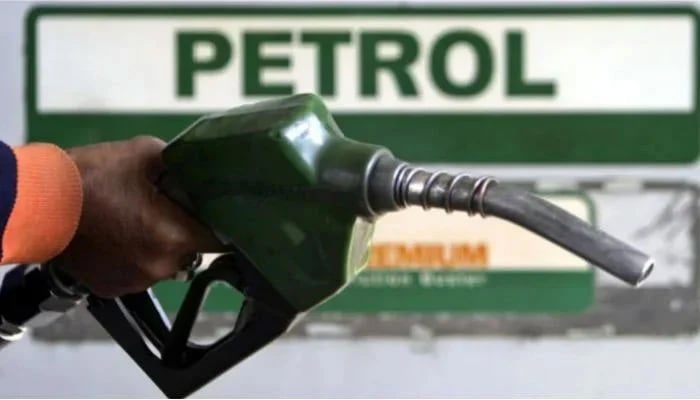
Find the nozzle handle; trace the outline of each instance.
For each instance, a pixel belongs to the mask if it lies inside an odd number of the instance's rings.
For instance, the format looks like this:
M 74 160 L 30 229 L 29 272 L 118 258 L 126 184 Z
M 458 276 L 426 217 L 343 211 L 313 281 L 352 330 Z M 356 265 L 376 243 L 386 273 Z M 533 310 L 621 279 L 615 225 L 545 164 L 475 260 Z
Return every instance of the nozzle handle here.
M 258 274 L 254 266 L 241 253 L 228 253 L 216 259 L 209 268 L 194 277 L 176 317 L 172 323 L 162 309 L 150 290 L 116 299 L 105 299 L 89 296 L 88 310 L 113 338 L 164 393 L 168 398 L 181 398 L 186 397 L 285 333 L 297 317 L 298 312 L 288 305 L 279 296 Z M 192 331 L 209 289 L 216 282 L 224 282 L 244 294 L 245 300 L 230 331 L 216 342 L 206 345 L 193 343 L 191 337 Z

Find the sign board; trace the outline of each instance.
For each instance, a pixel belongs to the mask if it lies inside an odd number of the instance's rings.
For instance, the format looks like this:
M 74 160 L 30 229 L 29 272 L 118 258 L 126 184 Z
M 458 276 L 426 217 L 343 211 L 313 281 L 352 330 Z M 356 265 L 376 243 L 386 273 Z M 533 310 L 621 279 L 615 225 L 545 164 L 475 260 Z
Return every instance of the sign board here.
M 201 114 L 271 97 L 302 92 L 315 92 L 327 99 L 342 129 L 351 137 L 388 146 L 399 156 L 413 162 L 470 163 L 685 163 L 698 159 L 697 15 L 692 7 L 514 7 L 482 8 L 464 7 L 318 8 L 172 7 L 157 7 L 39 7 L 32 10 L 27 22 L 29 139 L 71 145 L 147 132 L 171 138 Z

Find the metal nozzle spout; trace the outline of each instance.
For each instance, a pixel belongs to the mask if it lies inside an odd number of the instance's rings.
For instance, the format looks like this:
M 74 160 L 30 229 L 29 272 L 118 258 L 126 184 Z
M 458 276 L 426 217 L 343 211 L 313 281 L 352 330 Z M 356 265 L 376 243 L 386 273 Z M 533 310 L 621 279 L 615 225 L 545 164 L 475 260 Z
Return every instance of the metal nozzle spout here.
M 550 203 L 525 191 L 500 185 L 494 185 L 483 198 L 484 208 L 487 214 L 503 218 L 534 232 L 568 250 L 631 285 L 637 287 L 651 274 L 654 266 L 654 260 L 646 254 Z
M 640 278 L 635 287 L 639 287 L 643 284 L 653 271 L 655 264 L 655 262 L 653 258 L 649 258 L 645 264 L 644 264 Z
M 653 272 L 654 261 L 646 254 L 556 206 L 523 190 L 498 184 L 493 179 L 482 177 L 472 177 L 464 174 L 454 175 L 438 172 L 429 172 L 414 168 L 391 157 L 382 157 L 372 172 L 368 185 L 370 205 L 379 212 L 395 210 L 411 205 L 419 205 L 425 208 L 441 208 L 447 211 L 461 210 L 471 214 L 491 215 L 510 221 L 545 238 L 631 285 L 637 287 Z

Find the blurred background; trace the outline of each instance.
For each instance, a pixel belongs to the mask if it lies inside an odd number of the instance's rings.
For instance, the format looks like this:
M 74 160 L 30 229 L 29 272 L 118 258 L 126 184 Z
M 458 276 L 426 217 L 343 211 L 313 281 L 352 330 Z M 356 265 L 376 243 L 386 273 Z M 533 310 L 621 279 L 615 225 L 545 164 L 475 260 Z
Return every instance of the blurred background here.
M 489 175 L 530 189 L 584 219 L 654 255 L 658 266 L 646 285 L 634 290 L 527 232 L 498 221 L 408 210 L 379 220 L 369 269 L 347 290 L 308 316 L 286 335 L 198 392 L 197 397 L 688 397 L 700 396 L 700 311 L 698 307 L 698 198 L 699 110 L 697 2 L 466 1 L 440 2 L 299 2 L 8 2 L 0 2 L 0 139 L 12 144 L 46 140 L 68 147 L 148 133 L 171 139 L 200 115 L 267 98 L 308 91 L 323 95 L 347 136 L 388 146 L 401 158 L 436 168 Z M 82 309 L 50 325 L 0 352 L 0 395 L 10 397 L 162 397 L 157 388 Z M 202 338 L 214 337 L 232 323 L 240 300 L 216 287 L 196 330 Z M 184 286 L 166 281 L 155 290 L 167 312 L 176 311 Z

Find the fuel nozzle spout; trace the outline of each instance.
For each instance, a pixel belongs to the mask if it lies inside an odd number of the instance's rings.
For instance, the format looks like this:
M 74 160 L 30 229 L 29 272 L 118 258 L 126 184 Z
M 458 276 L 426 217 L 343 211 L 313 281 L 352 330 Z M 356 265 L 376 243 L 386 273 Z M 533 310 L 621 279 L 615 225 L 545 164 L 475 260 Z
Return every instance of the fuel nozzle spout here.
M 510 221 L 547 239 L 633 286 L 639 286 L 652 272 L 655 263 L 651 257 L 626 243 L 602 231 L 562 209 L 524 190 L 499 184 L 491 177 L 476 177 L 465 174 L 451 174 L 443 172 L 432 172 L 417 168 L 385 154 L 380 156 L 372 166 L 367 183 L 369 205 L 373 213 L 396 211 L 409 206 L 420 206 L 425 209 L 438 208 L 451 212 L 455 210 L 464 211 L 470 215 L 493 216 Z

